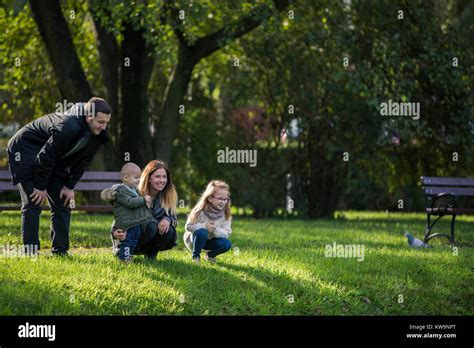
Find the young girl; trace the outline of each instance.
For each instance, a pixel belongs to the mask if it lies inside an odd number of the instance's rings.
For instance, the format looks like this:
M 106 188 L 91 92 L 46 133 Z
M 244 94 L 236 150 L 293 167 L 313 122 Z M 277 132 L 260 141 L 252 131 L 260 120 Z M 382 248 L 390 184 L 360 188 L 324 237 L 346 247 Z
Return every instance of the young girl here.
M 192 253 L 192 259 L 196 262 L 200 262 L 200 254 L 203 249 L 207 251 L 204 258 L 213 263 L 217 255 L 227 252 L 231 247 L 231 243 L 228 238 L 232 232 L 231 227 L 230 196 L 230 190 L 229 185 L 222 181 L 218 180 L 213 180 L 207 186 L 204 192 L 201 196 L 198 202 L 192 210 L 187 220 L 185 227 L 184 242 L 186 246 Z

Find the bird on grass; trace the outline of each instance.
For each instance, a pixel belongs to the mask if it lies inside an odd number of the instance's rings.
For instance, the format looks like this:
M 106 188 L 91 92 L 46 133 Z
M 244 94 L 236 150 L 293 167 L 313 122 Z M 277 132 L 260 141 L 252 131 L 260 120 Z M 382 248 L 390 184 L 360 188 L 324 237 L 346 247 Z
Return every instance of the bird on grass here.
M 409 232 L 405 231 L 404 234 L 405 238 L 406 236 L 408 240 L 408 245 L 413 248 L 433 248 L 425 242 L 415 237 L 411 234 Z

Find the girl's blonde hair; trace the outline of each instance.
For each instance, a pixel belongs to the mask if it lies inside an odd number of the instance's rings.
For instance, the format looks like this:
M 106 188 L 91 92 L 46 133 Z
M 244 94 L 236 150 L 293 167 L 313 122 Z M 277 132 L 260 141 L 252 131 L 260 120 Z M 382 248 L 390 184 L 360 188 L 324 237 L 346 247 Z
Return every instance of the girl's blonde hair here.
M 144 169 L 141 175 L 140 180 L 138 187 L 139 192 L 143 196 L 150 195 L 150 185 L 149 181 L 150 177 L 156 170 L 161 169 L 165 169 L 167 176 L 167 182 L 163 190 L 159 194 L 161 207 L 162 206 L 167 212 L 171 212 L 172 214 L 176 214 L 177 199 L 177 193 L 174 185 L 172 181 L 171 175 L 167 166 L 164 161 L 156 160 L 151 160 Z
M 189 215 L 189 219 L 191 223 L 196 223 L 198 218 L 199 213 L 205 209 L 211 204 L 208 199 L 211 196 L 219 189 L 226 189 L 229 193 L 229 199 L 226 204 L 224 213 L 226 219 L 231 219 L 230 200 L 230 186 L 223 181 L 219 180 L 213 180 L 208 183 L 207 187 L 201 195 L 200 199 L 191 211 Z

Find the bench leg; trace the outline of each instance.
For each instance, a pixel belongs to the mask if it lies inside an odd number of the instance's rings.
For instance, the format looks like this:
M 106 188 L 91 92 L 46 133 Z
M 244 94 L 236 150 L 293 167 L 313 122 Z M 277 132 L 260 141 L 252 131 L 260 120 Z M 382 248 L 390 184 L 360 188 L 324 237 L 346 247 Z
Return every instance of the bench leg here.
M 428 212 L 427 217 L 427 223 L 425 231 L 425 236 L 424 241 L 426 242 L 431 232 L 432 225 L 431 227 L 430 224 L 431 216 Z
M 433 223 L 431 223 L 431 214 L 427 214 L 427 226 L 425 232 L 425 236 L 424 241 L 426 242 L 433 238 L 433 235 L 431 235 L 431 232 L 436 223 L 444 216 L 444 214 L 440 215 L 435 219 Z M 448 235 L 447 237 L 449 238 Z
M 432 239 L 439 236 L 443 236 L 450 240 L 451 243 L 451 240 L 448 234 L 437 233 L 431 234 L 432 230 L 434 226 L 442 217 L 446 215 L 447 214 L 442 214 L 437 217 L 434 221 L 435 222 L 431 223 L 431 218 L 430 214 L 427 214 L 427 225 L 424 240 L 425 243 L 427 243 Z M 454 230 L 453 228 L 454 224 L 454 220 L 452 220 L 452 239 L 454 236 Z
M 453 214 L 451 222 L 451 236 L 450 240 L 452 245 L 454 246 L 455 244 L 454 230 L 455 222 L 456 215 L 454 214 Z

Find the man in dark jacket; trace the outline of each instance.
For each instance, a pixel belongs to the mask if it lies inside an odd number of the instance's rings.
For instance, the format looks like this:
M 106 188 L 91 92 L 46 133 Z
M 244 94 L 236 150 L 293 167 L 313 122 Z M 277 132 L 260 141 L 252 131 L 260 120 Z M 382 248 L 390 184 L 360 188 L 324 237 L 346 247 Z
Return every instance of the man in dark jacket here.
M 111 106 L 103 99 L 94 96 L 86 103 L 78 103 L 66 112 L 49 114 L 36 119 L 22 128 L 10 139 L 7 149 L 13 184 L 17 184 L 21 195 L 22 207 L 21 231 L 25 250 L 38 250 L 40 246 L 39 237 L 39 220 L 42 202 L 47 198 L 52 211 L 51 220 L 52 255 L 66 255 L 69 248 L 69 232 L 71 209 L 74 203 L 74 187 L 82 176 L 103 144 L 107 141 L 106 127 L 111 117 Z

